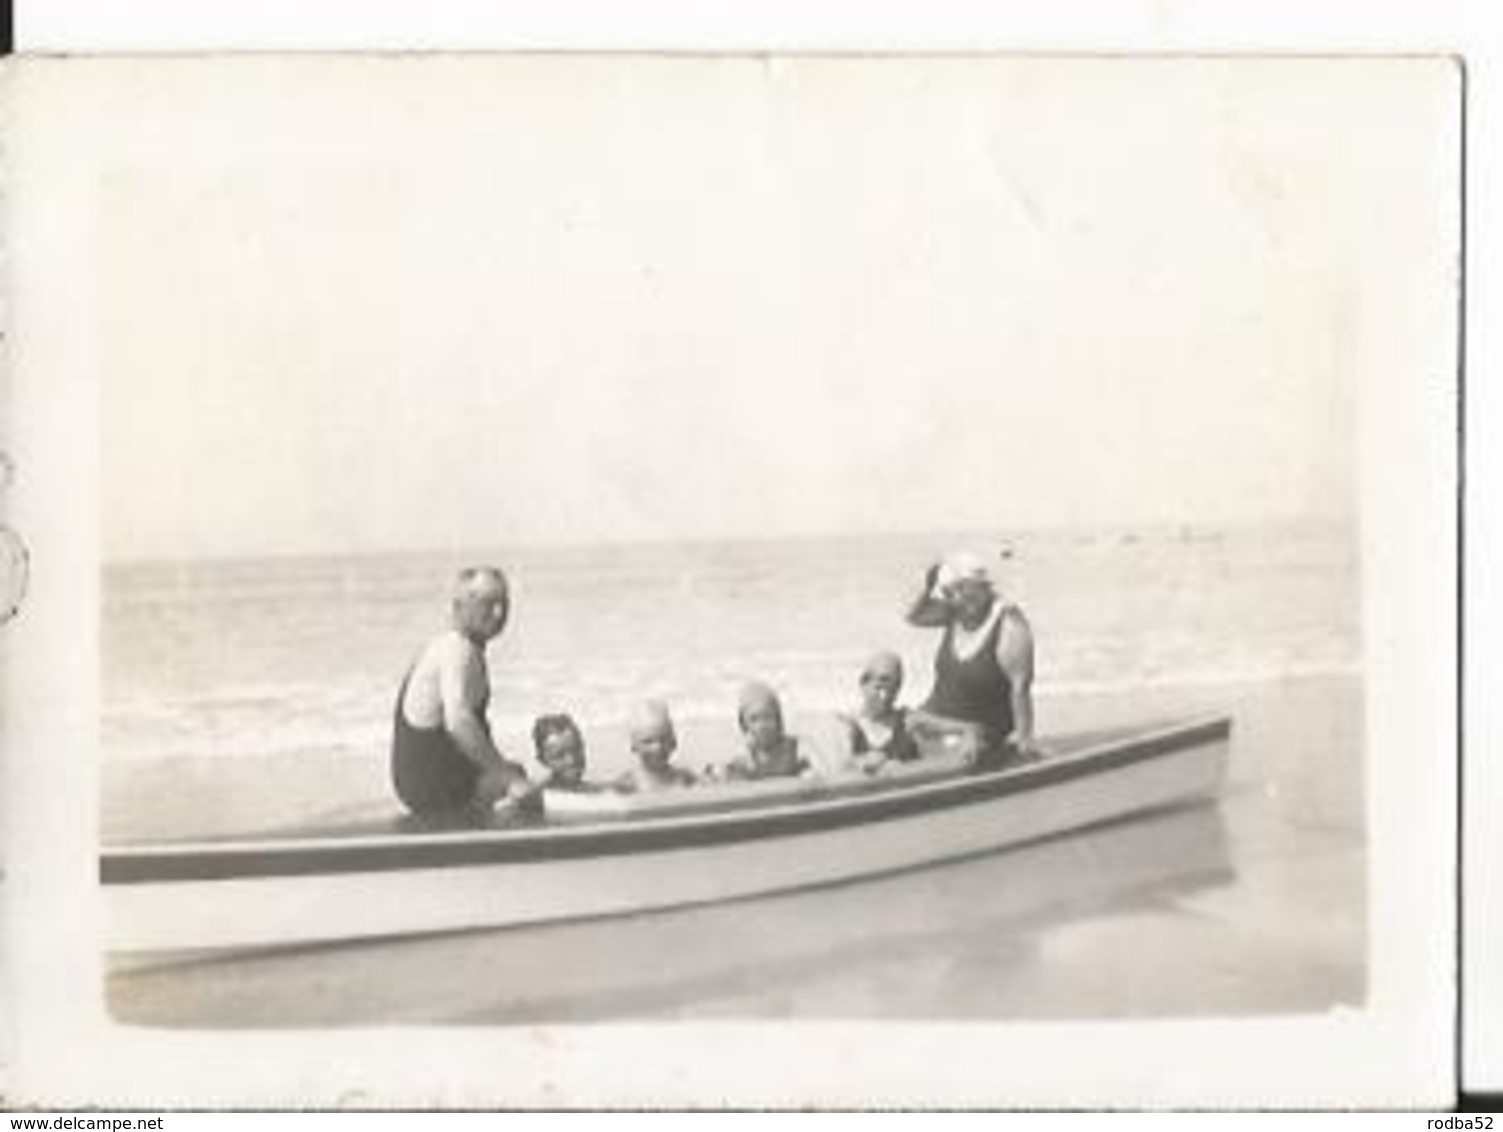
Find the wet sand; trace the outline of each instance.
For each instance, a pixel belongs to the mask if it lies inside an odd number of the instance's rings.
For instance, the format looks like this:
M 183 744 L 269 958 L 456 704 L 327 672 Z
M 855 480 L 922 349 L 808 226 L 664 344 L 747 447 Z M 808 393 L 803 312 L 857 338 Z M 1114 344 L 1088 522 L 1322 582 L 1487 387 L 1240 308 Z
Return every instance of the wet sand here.
M 1352 678 L 1324 677 L 1233 688 L 1168 688 L 1131 695 L 1040 697 L 1045 732 L 1079 730 L 1203 711 L 1229 711 L 1235 720 L 1231 775 L 1220 803 L 1181 808 L 974 859 L 819 890 L 601 921 L 255 954 L 156 968 L 117 967 L 108 978 L 108 1005 L 120 1021 L 172 1027 L 270 1027 L 428 1023 L 487 1024 L 702 1018 L 1037 1019 L 1312 1013 L 1361 1002 L 1365 993 L 1365 871 L 1360 683 Z M 379 759 L 337 761 L 140 764 L 108 768 L 104 819 L 107 841 L 282 828 L 385 804 L 385 768 Z

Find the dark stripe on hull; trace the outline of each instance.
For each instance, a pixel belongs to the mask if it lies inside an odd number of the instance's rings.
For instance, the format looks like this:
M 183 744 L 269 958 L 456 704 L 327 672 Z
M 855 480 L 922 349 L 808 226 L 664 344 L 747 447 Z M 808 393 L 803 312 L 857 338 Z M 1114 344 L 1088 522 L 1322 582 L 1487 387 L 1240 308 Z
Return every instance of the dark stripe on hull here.
M 1229 738 L 1230 720 L 1221 719 L 1135 741 L 1128 741 L 1088 758 L 1069 758 L 871 796 L 786 803 L 751 810 L 594 828 L 534 829 L 390 839 L 373 844 L 312 843 L 215 848 L 206 846 L 172 852 L 146 849 L 107 853 L 101 858 L 101 881 L 109 885 L 327 875 L 549 861 L 686 849 L 828 831 L 982 803 L 1078 780 Z

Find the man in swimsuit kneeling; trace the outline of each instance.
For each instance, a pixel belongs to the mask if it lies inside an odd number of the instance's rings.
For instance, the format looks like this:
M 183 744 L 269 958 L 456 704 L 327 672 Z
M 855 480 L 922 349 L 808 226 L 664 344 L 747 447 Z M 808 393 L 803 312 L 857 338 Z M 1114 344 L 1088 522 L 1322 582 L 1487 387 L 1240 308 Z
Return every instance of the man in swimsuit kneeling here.
M 494 744 L 487 717 L 490 690 L 485 647 L 502 632 L 509 617 L 509 589 L 504 574 L 493 566 L 462 570 L 456 582 L 450 628 L 428 644 L 402 681 L 394 713 L 391 771 L 395 792 L 410 812 L 423 817 L 454 815 L 483 820 L 499 802 L 522 810 L 537 806 L 538 794 L 521 765 L 505 758 Z

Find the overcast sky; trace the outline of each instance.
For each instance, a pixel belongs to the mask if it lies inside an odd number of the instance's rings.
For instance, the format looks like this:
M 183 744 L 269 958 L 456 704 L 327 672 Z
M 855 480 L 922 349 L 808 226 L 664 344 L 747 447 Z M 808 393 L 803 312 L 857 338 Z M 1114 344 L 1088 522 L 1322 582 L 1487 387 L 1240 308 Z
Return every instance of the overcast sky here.
M 96 337 L 104 381 L 101 458 L 106 552 L 116 558 L 492 546 L 512 543 L 979 527 L 1350 517 L 1353 502 L 1357 368 L 1365 343 L 1363 265 L 1395 212 L 1427 200 L 1435 175 L 1413 87 L 1379 66 L 1309 62 L 563 59 L 281 64 L 264 60 L 171 68 L 138 87 L 96 183 Z

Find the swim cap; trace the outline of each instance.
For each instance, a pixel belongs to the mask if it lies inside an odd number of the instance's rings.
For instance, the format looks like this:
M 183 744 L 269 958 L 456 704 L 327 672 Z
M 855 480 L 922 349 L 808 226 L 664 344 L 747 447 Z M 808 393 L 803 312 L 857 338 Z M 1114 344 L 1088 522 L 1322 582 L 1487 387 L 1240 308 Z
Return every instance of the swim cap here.
M 629 721 L 629 729 L 632 734 L 653 734 L 672 733 L 673 726 L 667 706 L 661 700 L 651 699 L 642 702 L 633 709 Z
M 759 681 L 752 681 L 743 686 L 738 696 L 738 720 L 744 720 L 746 713 L 752 709 L 770 706 L 781 716 L 781 704 L 775 691 L 768 685 Z
M 958 551 L 945 556 L 937 579 L 942 587 L 947 587 L 962 581 L 992 582 L 990 571 L 981 556 L 969 551 Z
M 883 674 L 891 676 L 897 683 L 901 683 L 903 679 L 903 666 L 901 660 L 895 653 L 883 650 L 873 654 L 862 667 L 861 674 L 862 680 L 871 675 Z

